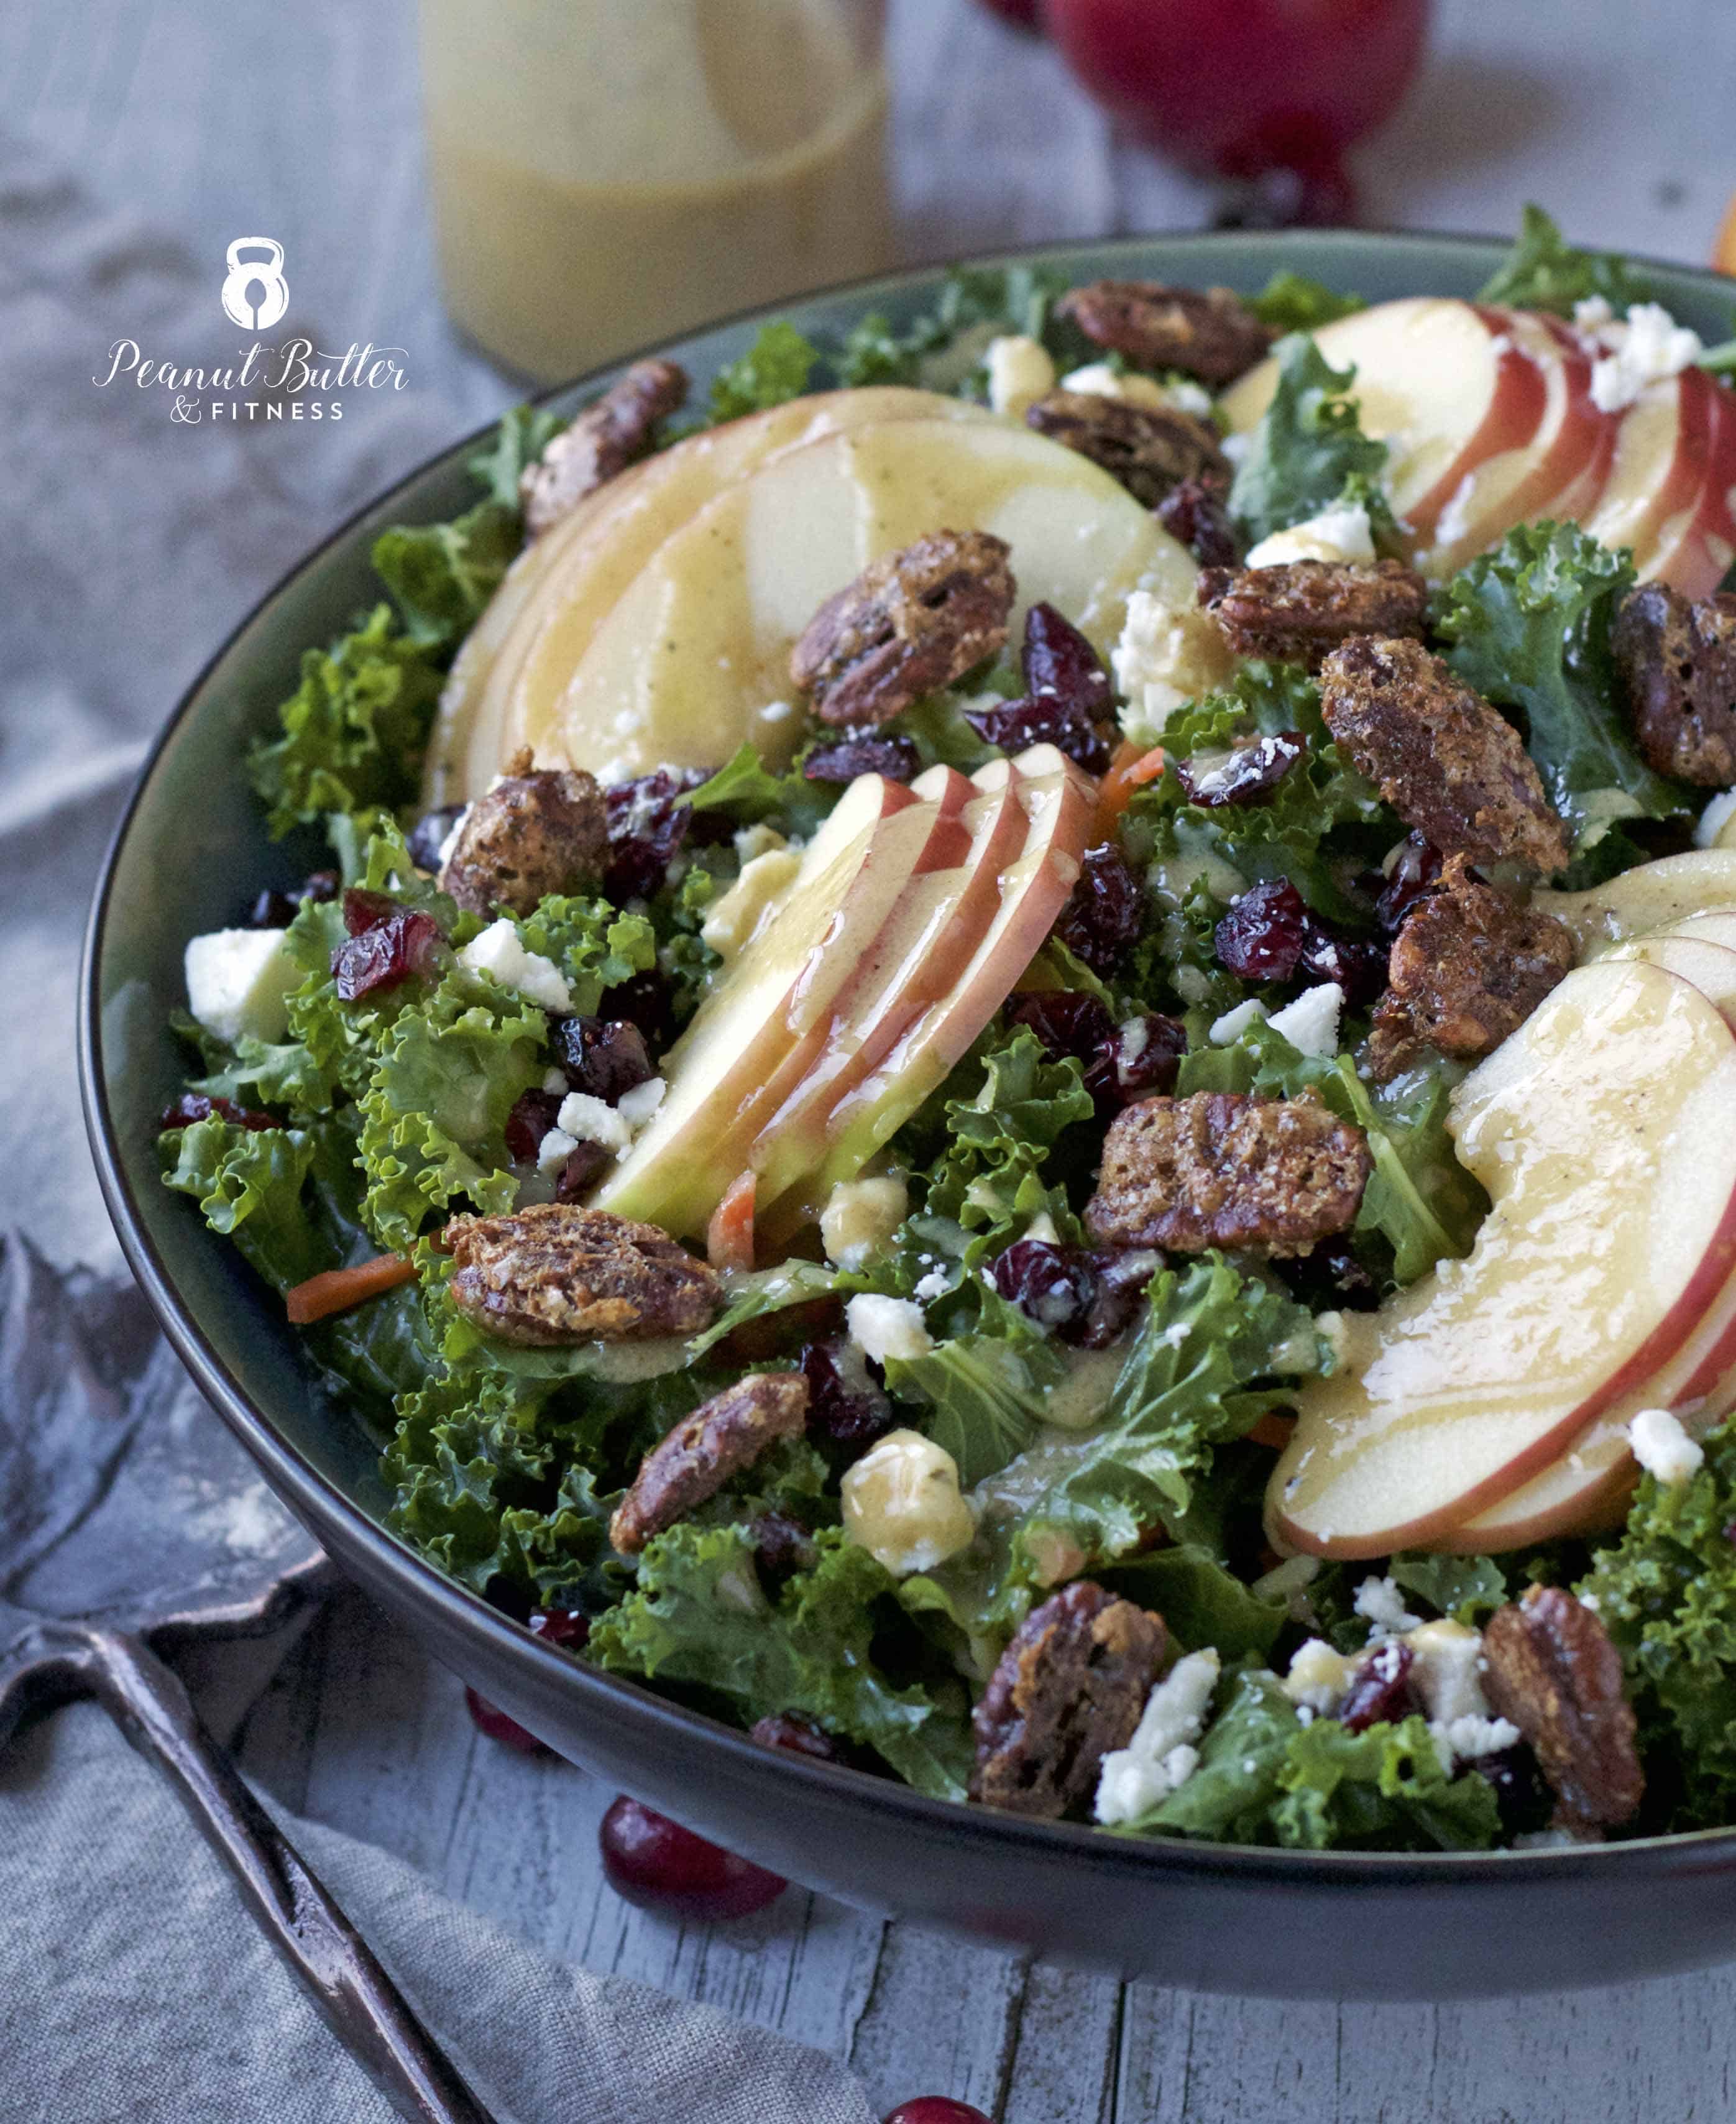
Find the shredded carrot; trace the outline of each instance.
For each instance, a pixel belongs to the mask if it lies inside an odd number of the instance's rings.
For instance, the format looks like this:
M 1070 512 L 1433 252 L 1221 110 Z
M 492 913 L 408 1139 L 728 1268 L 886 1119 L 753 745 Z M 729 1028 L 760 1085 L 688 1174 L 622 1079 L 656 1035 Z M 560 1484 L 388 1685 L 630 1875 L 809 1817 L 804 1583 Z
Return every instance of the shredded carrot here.
M 317 1274 L 291 1289 L 284 1295 L 288 1317 L 293 1324 L 305 1325 L 350 1308 L 414 1279 L 415 1271 L 413 1262 L 406 1256 L 389 1252 L 351 1266 Z
M 757 1176 L 751 1170 L 740 1174 L 730 1187 L 708 1223 L 706 1241 L 707 1260 L 715 1270 L 753 1269 L 755 1253 L 754 1214 Z
M 1295 1428 L 1296 1419 L 1274 1412 L 1269 1412 L 1261 1416 L 1246 1435 L 1250 1442 L 1280 1451 L 1288 1445 Z
M 1105 830 L 1111 827 L 1126 809 L 1134 792 L 1163 773 L 1164 754 L 1161 746 L 1147 750 L 1126 740 L 1118 748 L 1099 788 L 1099 816 Z

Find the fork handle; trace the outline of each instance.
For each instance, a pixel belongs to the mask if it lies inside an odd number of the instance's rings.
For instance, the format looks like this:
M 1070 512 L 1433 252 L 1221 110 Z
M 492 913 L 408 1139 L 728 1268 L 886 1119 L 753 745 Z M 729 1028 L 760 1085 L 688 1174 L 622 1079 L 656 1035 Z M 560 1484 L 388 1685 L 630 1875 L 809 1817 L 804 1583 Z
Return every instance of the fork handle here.
M 366 2070 L 407 2124 L 495 2124 L 346 1916 L 254 1797 L 201 1722 L 180 1678 L 138 1638 L 79 1624 L 48 1624 L 37 1633 L 40 1651 L 57 1652 L 63 1674 L 76 1675 L 110 1713 L 131 1745 L 167 1774 L 199 1827 L 234 1874 L 262 1928 L 305 1985 L 332 2032 Z

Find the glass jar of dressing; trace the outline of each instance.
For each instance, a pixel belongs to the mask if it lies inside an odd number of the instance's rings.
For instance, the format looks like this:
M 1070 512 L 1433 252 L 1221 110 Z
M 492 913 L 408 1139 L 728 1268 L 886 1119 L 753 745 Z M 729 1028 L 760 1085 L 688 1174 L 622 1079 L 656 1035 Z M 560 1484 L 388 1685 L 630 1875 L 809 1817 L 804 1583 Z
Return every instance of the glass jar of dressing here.
M 883 54 L 884 0 L 420 0 L 425 109 L 440 271 L 453 319 L 493 355 L 535 378 L 552 382 L 728 312 L 880 269 L 891 261 L 884 156 L 888 93 Z

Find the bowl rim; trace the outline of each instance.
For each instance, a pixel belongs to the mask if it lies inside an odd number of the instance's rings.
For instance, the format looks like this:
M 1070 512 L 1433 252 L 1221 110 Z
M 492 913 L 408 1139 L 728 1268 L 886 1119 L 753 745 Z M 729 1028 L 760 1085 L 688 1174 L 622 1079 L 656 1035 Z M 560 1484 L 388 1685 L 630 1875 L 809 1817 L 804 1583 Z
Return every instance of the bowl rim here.
M 1244 1887 L 1311 1883 L 1323 1887 L 1463 1887 L 1559 1877 L 1562 1868 L 1622 1867 L 1631 1874 L 1699 1872 L 1736 1855 L 1736 1824 L 1611 1843 L 1518 1850 L 1417 1852 L 1292 1849 L 1114 1834 L 1087 1824 L 1031 1820 L 924 1793 L 899 1781 L 762 1746 L 742 1730 L 668 1700 L 638 1680 L 568 1658 L 444 1573 L 324 1475 L 242 1386 L 174 1285 L 124 1170 L 104 1071 L 101 984 L 110 905 L 120 858 L 154 780 L 212 679 L 244 636 L 283 594 L 406 491 L 495 432 L 499 416 L 437 450 L 357 506 L 287 569 L 239 618 L 187 685 L 148 747 L 106 848 L 84 928 L 77 984 L 77 1056 L 86 1132 L 100 1188 L 124 1255 L 162 1329 L 205 1398 L 293 1508 L 305 1495 L 317 1511 L 343 1521 L 411 1605 L 435 1605 L 457 1631 L 490 1638 L 500 1652 L 575 1693 L 578 1701 L 635 1720 L 669 1741 L 697 1741 L 733 1758 L 740 1769 L 822 1796 L 848 1792 L 854 1803 L 885 1818 L 1049 1864 L 1098 1866 L 1119 1874 L 1230 1878 Z M 1190 230 L 1050 240 L 935 261 L 845 280 L 734 312 L 640 348 L 517 402 L 537 406 L 603 383 L 637 359 L 705 336 L 840 299 L 895 293 L 954 271 L 1124 255 L 1131 261 L 1156 244 L 1171 250 L 1294 247 L 1301 266 L 1319 248 L 1508 250 L 1513 239 L 1459 231 L 1311 228 Z M 1736 278 L 1635 251 L 1621 255 L 1660 277 L 1736 294 Z

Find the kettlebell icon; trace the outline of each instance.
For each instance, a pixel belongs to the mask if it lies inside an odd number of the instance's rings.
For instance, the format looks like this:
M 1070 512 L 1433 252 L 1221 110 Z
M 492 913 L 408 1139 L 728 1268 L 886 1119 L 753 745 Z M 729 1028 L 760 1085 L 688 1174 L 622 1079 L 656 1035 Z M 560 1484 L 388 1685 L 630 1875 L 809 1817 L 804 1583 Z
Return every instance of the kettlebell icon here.
M 237 326 L 256 331 L 270 328 L 284 316 L 288 303 L 288 287 L 281 272 L 284 255 L 283 246 L 272 238 L 242 237 L 229 243 L 227 251 L 228 275 L 221 291 L 224 312 Z M 265 261 L 242 260 L 241 253 L 248 249 L 264 250 L 270 255 Z M 257 293 L 256 304 L 248 298 Z

